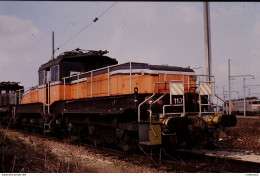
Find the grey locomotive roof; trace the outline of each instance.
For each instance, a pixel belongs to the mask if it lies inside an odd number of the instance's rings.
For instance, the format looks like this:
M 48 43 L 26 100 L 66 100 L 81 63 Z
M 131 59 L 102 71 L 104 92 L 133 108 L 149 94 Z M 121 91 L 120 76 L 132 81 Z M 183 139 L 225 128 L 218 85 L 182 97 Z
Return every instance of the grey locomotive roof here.
M 96 62 L 110 63 L 110 64 L 114 65 L 118 63 L 117 60 L 103 55 L 108 53 L 108 51 L 103 51 L 99 50 L 99 51 L 88 50 L 88 52 L 82 52 L 84 51 L 80 49 L 76 49 L 72 51 L 65 52 L 60 55 L 55 59 L 48 62 L 42 65 L 39 69 L 39 71 L 47 69 L 51 67 L 60 63 L 61 61 L 66 60 L 82 60 L 80 61 L 85 60 L 89 62 L 90 64 Z M 149 74 L 157 74 L 161 71 L 176 72 L 186 72 L 194 73 L 194 70 L 191 69 L 187 67 L 188 68 L 174 66 L 156 65 L 152 65 L 145 63 L 140 63 L 132 62 L 131 64 L 132 70 L 136 70 L 136 72 L 144 72 L 144 71 Z M 119 64 L 115 67 L 111 67 L 111 72 L 114 72 L 114 74 L 126 74 L 126 70 L 129 70 L 129 63 L 124 63 L 126 64 Z M 100 74 L 107 71 L 103 70 L 100 70 L 95 73 L 96 74 Z
M 66 60 L 85 60 L 91 63 L 92 62 L 98 62 L 96 61 L 102 62 L 106 62 L 116 64 L 118 63 L 116 59 L 108 57 L 109 56 L 103 56 L 109 52 L 105 50 L 106 51 L 98 50 L 100 51 L 88 50 L 87 52 L 83 52 L 85 51 L 78 48 L 72 51 L 68 51 L 61 54 L 56 58 L 40 66 L 39 71 L 47 69 L 51 67 L 60 63 L 61 61 Z

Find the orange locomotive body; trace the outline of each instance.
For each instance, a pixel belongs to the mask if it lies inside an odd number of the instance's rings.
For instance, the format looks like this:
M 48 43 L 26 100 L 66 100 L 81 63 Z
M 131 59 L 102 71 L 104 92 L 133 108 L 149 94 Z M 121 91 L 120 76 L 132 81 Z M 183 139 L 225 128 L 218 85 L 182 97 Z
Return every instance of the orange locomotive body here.
M 236 122 L 235 116 L 221 116 L 211 111 L 211 102 L 209 102 L 209 97 L 211 93 L 209 82 L 202 81 L 195 73 L 192 69 L 174 66 L 154 65 L 133 62 L 118 64 L 117 60 L 106 56 L 107 51 L 91 51 L 85 52 L 77 48 L 76 50 L 63 53 L 55 59 L 51 60 L 39 68 L 39 85 L 25 90 L 21 100 L 22 103 L 14 106 L 13 113 L 13 123 L 22 128 L 36 129 L 48 133 L 54 133 L 72 138 L 83 139 L 95 144 L 108 144 L 120 146 L 124 150 L 137 147 L 141 145 L 152 146 L 164 145 L 165 147 L 178 145 L 184 142 L 187 148 L 190 146 L 195 137 L 198 133 L 198 128 L 203 128 L 203 137 L 216 136 L 211 132 L 216 130 L 220 125 L 227 126 L 234 126 Z M 202 140 L 202 136 L 197 136 L 199 140 Z
M 110 96 L 125 95 L 133 93 L 135 88 L 137 88 L 139 93 L 146 94 L 161 93 L 170 92 L 169 84 L 154 86 L 155 83 L 161 82 L 165 82 L 165 80 L 174 80 L 178 82 L 184 82 L 185 85 L 184 90 L 185 93 L 190 92 L 194 92 L 195 89 L 190 87 L 196 84 L 194 73 L 190 69 L 186 68 L 185 70 L 177 67 L 172 67 L 171 70 L 165 70 L 165 66 L 153 66 L 143 63 L 125 63 L 90 71 L 83 74 L 73 75 L 67 77 L 63 77 L 62 80 L 56 81 L 51 80 L 49 84 L 47 83 L 28 89 L 25 93 L 22 100 L 22 104 L 35 103 L 39 102 L 48 105 L 60 100 L 67 100 L 98 97 Z

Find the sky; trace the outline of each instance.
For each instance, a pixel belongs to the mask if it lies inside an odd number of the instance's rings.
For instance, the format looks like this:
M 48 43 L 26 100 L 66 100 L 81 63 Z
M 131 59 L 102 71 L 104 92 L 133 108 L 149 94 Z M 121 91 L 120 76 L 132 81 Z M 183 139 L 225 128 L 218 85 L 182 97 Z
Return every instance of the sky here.
M 142 62 L 151 64 L 176 66 L 193 68 L 197 74 L 205 74 L 205 58 L 203 8 L 203 2 L 153 2 L 119 1 L 114 5 L 115 1 L 17 1 L 0 1 L 0 81 L 15 81 L 26 87 L 35 86 L 38 82 L 38 67 L 51 59 L 52 47 L 52 31 L 55 31 L 55 48 L 59 48 L 55 53 L 55 57 L 64 52 L 79 48 L 87 50 L 109 50 L 108 56 L 115 58 L 121 63 L 130 62 Z M 216 83 L 216 93 L 223 98 L 223 89 L 228 92 L 228 59 L 230 59 L 231 67 L 231 76 L 242 75 L 254 75 L 255 79 L 246 76 L 245 84 L 249 85 L 245 90 L 247 95 L 260 97 L 260 86 L 252 86 L 260 84 L 260 2 L 210 2 L 211 47 L 212 55 L 212 73 L 215 77 Z M 243 98 L 243 77 L 234 77 L 231 83 L 232 98 Z M 95 17 L 99 17 L 98 22 L 92 23 Z

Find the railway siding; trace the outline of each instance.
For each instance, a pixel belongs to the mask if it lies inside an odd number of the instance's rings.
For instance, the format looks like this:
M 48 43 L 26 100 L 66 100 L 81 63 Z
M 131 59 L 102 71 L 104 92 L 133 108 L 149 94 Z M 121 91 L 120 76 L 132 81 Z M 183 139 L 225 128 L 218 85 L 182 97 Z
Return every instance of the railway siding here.
M 22 165 L 28 165 L 25 170 L 18 170 L 14 169 L 13 171 L 10 169 L 3 171 L 0 164 L 0 172 L 6 173 L 13 172 L 24 172 L 28 173 L 32 172 L 36 173 L 43 172 L 49 173 L 54 172 L 59 172 L 63 173 L 67 172 L 74 173 L 81 173 L 79 172 L 88 173 L 143 173 L 164 172 L 166 171 L 141 165 L 139 161 L 138 164 L 131 163 L 123 160 L 128 160 L 127 153 L 124 153 L 124 156 L 121 156 L 122 160 L 118 159 L 110 152 L 109 154 L 107 149 L 100 149 L 96 146 L 83 146 L 75 145 L 71 144 L 66 141 L 60 141 L 55 138 L 34 134 L 28 134 L 25 132 L 21 132 L 10 130 L 0 128 L 0 142 L 2 139 L 5 135 L 7 139 L 10 135 L 14 139 L 19 140 L 24 147 L 28 153 L 24 154 L 18 152 L 22 151 L 12 147 L 15 143 L 6 144 L 10 150 L 14 149 L 11 158 L 8 162 L 12 165 L 14 156 L 19 156 L 24 155 L 28 156 L 28 162 L 30 162 L 29 166 L 27 162 L 19 164 Z M 40 146 L 49 151 L 43 154 L 39 151 L 33 146 Z M 1 154 L 5 154 L 3 149 L 7 147 L 0 144 L 0 157 L 2 157 Z M 34 157 L 37 160 L 33 160 L 33 155 L 30 157 L 30 152 L 32 149 L 37 157 Z M 38 160 L 41 160 L 42 162 L 38 164 Z M 52 156 L 52 159 L 49 159 L 49 156 Z M 17 163 L 21 161 L 16 160 Z M 47 163 L 48 165 L 44 164 Z
M 228 128 L 227 130 L 227 134 L 230 136 L 245 136 L 250 135 L 248 136 L 258 135 L 256 136 L 260 135 L 260 116 L 247 116 L 245 117 L 241 116 L 237 116 L 237 122 L 236 126 Z
M 57 163 L 52 164 L 59 167 L 63 166 L 64 170 L 61 172 L 79 172 L 112 173 L 148 173 L 183 172 L 185 173 L 190 172 L 194 173 L 209 172 L 240 172 L 259 173 L 260 155 L 250 154 L 239 152 L 231 152 L 228 150 L 223 151 L 211 150 L 213 151 L 199 149 L 187 150 L 179 150 L 178 154 L 172 155 L 174 160 L 169 161 L 163 159 L 161 164 L 159 167 L 155 167 L 151 161 L 150 163 L 147 156 L 114 150 L 86 144 L 87 145 L 72 145 L 65 140 L 61 141 L 55 138 L 36 134 L 29 134 L 25 132 L 19 132 L 17 131 L 0 129 L 0 133 L 8 133 L 8 135 L 14 136 L 25 144 L 32 146 L 47 146 L 52 155 L 56 156 Z M 20 150 L 15 150 L 14 154 L 18 156 L 17 152 Z M 54 171 L 58 172 L 61 170 L 56 168 Z M 12 159 L 10 163 L 14 163 Z M 37 173 L 41 171 L 33 171 Z M 52 173 L 52 170 L 47 171 Z M 185 152 L 188 155 L 184 155 Z M 43 161 L 45 161 L 43 156 Z
M 200 155 L 212 157 L 222 158 L 234 160 L 247 162 L 258 163 L 260 164 L 260 155 L 252 154 L 248 154 L 241 152 L 235 152 L 223 151 L 209 150 L 201 149 L 187 150 L 179 149 L 178 152 L 191 153 L 189 154 Z

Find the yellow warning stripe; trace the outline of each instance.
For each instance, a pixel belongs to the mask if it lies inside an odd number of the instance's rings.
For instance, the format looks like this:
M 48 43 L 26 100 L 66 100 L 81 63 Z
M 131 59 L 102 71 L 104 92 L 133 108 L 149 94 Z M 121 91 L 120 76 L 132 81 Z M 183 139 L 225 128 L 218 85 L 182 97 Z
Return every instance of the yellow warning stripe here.
M 171 94 L 174 95 L 183 95 L 184 93 L 184 85 L 180 83 L 171 83 L 170 88 Z
M 209 84 L 201 84 L 200 87 L 200 94 L 203 95 L 211 95 L 211 85 Z

